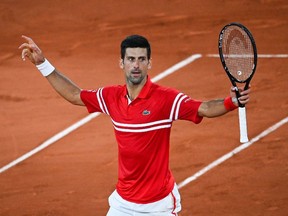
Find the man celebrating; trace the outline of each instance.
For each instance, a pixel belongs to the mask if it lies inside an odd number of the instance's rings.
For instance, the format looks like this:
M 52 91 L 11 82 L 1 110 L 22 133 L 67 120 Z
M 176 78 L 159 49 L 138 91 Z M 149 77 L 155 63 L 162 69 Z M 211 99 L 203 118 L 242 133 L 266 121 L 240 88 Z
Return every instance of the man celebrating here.
M 116 189 L 109 198 L 110 209 L 106 215 L 111 216 L 142 216 L 146 215 L 153 216 L 163 216 L 176 215 L 181 210 L 180 195 L 169 167 L 169 158 L 170 134 L 173 121 L 180 119 L 200 123 L 203 117 L 216 117 L 238 108 L 237 100 L 232 100 L 236 96 L 232 87 L 229 96 L 223 99 L 218 99 L 207 101 L 197 101 L 175 89 L 161 86 L 151 82 L 148 71 L 152 67 L 151 56 L 151 48 L 147 39 L 139 35 L 130 35 L 121 42 L 121 54 L 120 67 L 123 71 L 125 76 L 125 85 L 109 86 L 92 90 L 84 90 L 80 88 L 64 75 L 57 70 L 44 56 L 42 52 L 32 39 L 25 36 L 21 36 L 27 41 L 18 48 L 22 50 L 22 60 L 29 59 L 47 79 L 55 90 L 64 98 L 72 104 L 86 106 L 89 112 L 101 112 L 109 115 L 112 121 L 118 146 L 118 155 L 119 159 L 118 170 L 118 180 Z M 246 104 L 249 100 L 250 89 L 241 91 L 240 103 Z

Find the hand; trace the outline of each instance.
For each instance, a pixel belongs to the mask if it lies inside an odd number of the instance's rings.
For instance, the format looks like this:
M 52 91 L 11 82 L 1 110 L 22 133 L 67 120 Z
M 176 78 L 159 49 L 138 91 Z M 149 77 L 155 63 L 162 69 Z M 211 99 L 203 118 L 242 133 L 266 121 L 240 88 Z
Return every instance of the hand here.
M 244 90 L 244 87 L 238 87 L 239 93 L 240 93 L 240 97 L 238 99 L 240 103 L 244 105 L 248 103 L 249 99 L 249 95 L 251 91 L 250 88 L 251 87 L 249 84 L 249 88 L 246 90 Z M 233 103 L 238 106 L 238 101 L 236 100 L 237 96 L 236 95 L 236 91 L 235 87 L 231 87 L 230 94 L 230 95 L 232 98 Z
M 26 59 L 26 57 L 30 59 L 29 60 L 34 64 L 37 65 L 42 63 L 45 61 L 45 57 L 43 55 L 41 50 L 40 49 L 32 39 L 26 36 L 22 35 L 22 39 L 23 38 L 28 42 L 26 42 L 19 46 L 19 49 L 22 49 L 22 54 L 21 56 L 24 62 Z

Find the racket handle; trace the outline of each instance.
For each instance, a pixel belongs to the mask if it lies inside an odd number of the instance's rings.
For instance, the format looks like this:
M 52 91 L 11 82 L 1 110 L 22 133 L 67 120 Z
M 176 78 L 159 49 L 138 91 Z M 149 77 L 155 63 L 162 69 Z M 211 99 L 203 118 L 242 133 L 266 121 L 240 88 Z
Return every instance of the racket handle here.
M 239 107 L 238 110 L 239 118 L 240 134 L 240 141 L 241 143 L 245 143 L 249 141 L 248 139 L 247 130 L 246 114 L 246 110 L 245 106 L 243 107 Z

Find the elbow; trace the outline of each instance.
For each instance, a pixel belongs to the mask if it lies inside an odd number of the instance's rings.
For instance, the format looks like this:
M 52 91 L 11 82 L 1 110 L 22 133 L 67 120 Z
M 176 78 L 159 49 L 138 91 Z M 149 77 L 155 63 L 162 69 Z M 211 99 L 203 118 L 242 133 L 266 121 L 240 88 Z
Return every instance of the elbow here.
M 73 105 L 81 105 L 79 102 L 79 101 L 72 99 L 68 100 L 68 102 L 69 102 Z
M 69 101 L 69 102 L 74 105 L 84 106 L 84 104 L 82 100 L 81 99 L 80 94 L 75 96 Z
M 209 107 L 207 103 L 206 102 L 202 102 L 198 110 L 198 115 L 201 117 L 210 117 L 206 114 L 208 114 L 208 111 Z
M 198 110 L 198 115 L 202 117 L 211 118 L 213 118 L 224 115 L 228 111 L 221 105 L 214 105 L 208 102 L 203 102 L 200 106 Z
M 73 105 L 78 105 L 83 106 L 84 104 L 82 100 L 80 95 L 81 91 L 80 89 L 75 92 L 71 94 L 67 97 L 64 98 Z

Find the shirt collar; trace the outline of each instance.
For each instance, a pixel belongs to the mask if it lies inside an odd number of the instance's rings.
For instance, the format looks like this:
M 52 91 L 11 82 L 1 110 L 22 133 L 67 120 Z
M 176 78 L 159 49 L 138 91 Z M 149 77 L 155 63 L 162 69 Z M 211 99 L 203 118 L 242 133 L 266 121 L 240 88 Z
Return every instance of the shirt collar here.
M 152 83 L 149 76 L 147 74 L 147 79 L 145 84 L 140 92 L 138 96 L 138 98 L 145 98 L 147 97 L 149 92 L 152 85 Z

